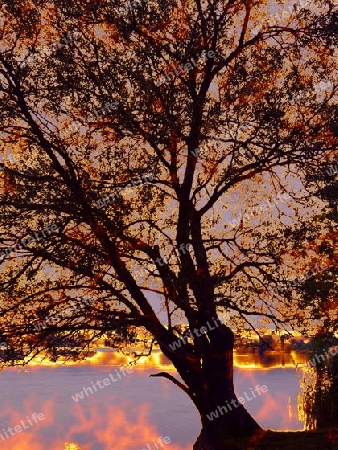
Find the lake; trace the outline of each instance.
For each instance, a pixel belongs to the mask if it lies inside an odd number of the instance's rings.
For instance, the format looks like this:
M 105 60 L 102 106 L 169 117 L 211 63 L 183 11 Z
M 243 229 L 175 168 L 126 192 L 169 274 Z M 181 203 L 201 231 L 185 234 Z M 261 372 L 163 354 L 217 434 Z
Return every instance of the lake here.
M 149 378 L 150 374 L 165 370 L 174 372 L 170 364 L 160 352 L 156 352 L 148 360 L 144 360 L 129 373 L 121 371 L 119 364 L 127 361 L 115 353 L 101 351 L 85 362 L 67 365 L 38 362 L 31 366 L 7 369 L 0 374 L 0 382 L 2 406 L 0 416 L 0 448 L 4 450 L 116 450 L 157 450 L 156 446 L 173 450 L 191 450 L 200 430 L 199 417 L 190 399 L 169 381 L 163 378 Z M 301 355 L 278 354 L 266 355 L 249 354 L 235 356 L 235 380 L 236 394 L 246 399 L 245 406 L 263 428 L 278 430 L 300 430 L 304 428 L 298 404 L 302 371 L 295 368 L 295 362 L 305 362 L 305 357 Z M 253 397 L 253 390 L 257 384 L 266 386 L 267 392 L 261 392 Z M 161 437 L 171 444 L 156 444 Z M 82 392 L 83 399 L 75 395 Z

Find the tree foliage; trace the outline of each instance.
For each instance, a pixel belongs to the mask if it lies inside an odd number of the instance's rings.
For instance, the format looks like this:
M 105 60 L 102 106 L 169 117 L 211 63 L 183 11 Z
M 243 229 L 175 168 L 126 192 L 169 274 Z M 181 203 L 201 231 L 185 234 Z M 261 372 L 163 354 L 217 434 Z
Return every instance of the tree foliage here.
M 79 355 L 84 357 L 94 339 L 143 328 L 171 358 L 187 385 L 180 384 L 194 399 L 189 383 L 190 371 L 182 368 L 181 359 L 189 360 L 202 378 L 209 347 L 215 344 L 212 337 L 203 335 L 177 352 L 170 351 L 168 345 L 180 337 L 179 321 L 186 320 L 192 330 L 228 310 L 228 325 L 233 331 L 257 329 L 271 323 L 277 328 L 310 326 L 317 303 L 300 308 L 303 294 L 287 287 L 287 282 L 305 274 L 322 258 L 318 248 L 325 242 L 333 243 L 332 218 L 311 224 L 312 216 L 325 210 L 327 202 L 318 195 L 318 189 L 326 185 L 320 177 L 308 183 L 313 174 L 322 172 L 334 156 L 336 127 L 335 36 L 336 14 L 330 1 L 301 2 L 290 9 L 290 4 L 252 1 L 183 1 L 149 0 L 121 9 L 118 1 L 106 0 L 91 2 L 20 0 L 2 3 L 0 69 L 0 132 L 5 148 L 15 160 L 4 160 L 1 174 L 0 215 L 2 252 L 39 232 L 47 225 L 57 224 L 58 229 L 42 239 L 37 239 L 1 258 L 1 321 L 3 337 L 12 351 L 11 361 L 32 358 L 41 352 L 55 358 L 55 339 L 73 338 L 82 348 Z M 64 315 L 38 332 L 33 325 L 67 307 L 72 300 L 88 302 L 75 313 Z M 153 181 L 130 187 L 130 181 L 145 174 L 153 174 Z M 176 75 L 174 69 L 194 59 L 196 65 Z M 331 252 L 323 259 L 329 268 L 335 264 Z M 214 51 L 214 57 L 201 58 L 202 51 Z M 106 206 L 97 208 L 97 202 L 109 196 Z M 288 193 L 287 202 L 275 200 Z M 112 102 L 117 103 L 117 109 L 105 108 Z M 240 218 L 234 228 L 230 224 L 234 218 Z M 171 72 L 164 83 L 157 82 Z M 267 21 L 277 7 L 273 20 Z

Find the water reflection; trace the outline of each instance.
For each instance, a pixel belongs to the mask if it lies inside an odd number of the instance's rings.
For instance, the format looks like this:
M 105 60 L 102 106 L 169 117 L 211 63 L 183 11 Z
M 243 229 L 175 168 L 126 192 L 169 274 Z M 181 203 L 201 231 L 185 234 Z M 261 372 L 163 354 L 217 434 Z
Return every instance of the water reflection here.
M 244 353 L 234 352 L 234 366 L 243 369 L 259 369 L 287 368 L 294 369 L 298 366 L 305 365 L 308 359 L 306 354 L 294 352 L 291 353 L 267 351 L 260 354 L 258 352 Z M 126 349 L 125 354 L 118 353 L 107 348 L 98 348 L 96 352 L 93 352 L 93 356 L 82 362 L 80 361 L 74 364 L 95 365 L 115 365 L 120 365 L 127 364 L 132 361 L 132 357 L 128 357 L 128 351 L 132 352 L 134 348 Z M 141 357 L 137 364 L 139 369 L 145 369 L 151 366 L 168 370 L 176 371 L 170 360 L 164 356 L 160 350 L 155 349 L 149 357 Z M 34 363 L 40 366 L 43 365 L 53 366 L 56 364 L 47 361 L 43 361 L 42 358 L 37 358 Z M 60 361 L 56 365 L 60 365 L 64 363 Z M 75 363 L 67 363 L 68 366 Z
M 5 450 L 43 450 L 47 448 L 64 450 L 103 450 L 114 448 L 125 450 L 147 450 L 157 448 L 150 444 L 159 438 L 168 436 L 171 440 L 169 450 L 190 450 L 200 430 L 198 414 L 188 397 L 167 380 L 160 378 L 149 378 L 149 374 L 164 370 L 174 370 L 170 363 L 159 351 L 154 353 L 148 363 L 144 361 L 129 375 L 115 383 L 102 389 L 76 403 L 71 397 L 97 380 L 101 380 L 119 364 L 127 363 L 128 357 L 105 351 L 97 353 L 85 363 L 67 365 L 47 364 L 43 365 L 39 364 L 23 369 L 9 369 L 0 374 L 0 386 L 3 406 L 0 416 L 0 429 L 13 427 L 34 412 L 45 414 L 46 419 L 28 429 L 0 441 L 1 447 Z M 301 362 L 295 355 L 264 355 L 260 357 L 254 354 L 244 355 L 236 354 L 235 359 L 235 376 L 236 392 L 238 396 L 259 384 L 268 386 L 269 391 L 244 405 L 264 428 L 298 430 L 303 428 L 303 422 L 299 420 L 296 400 L 299 393 L 299 375 L 294 367 L 294 362 Z
M 290 352 L 292 353 L 278 352 L 270 352 L 267 351 L 261 354 L 260 355 L 257 351 L 249 354 L 242 354 L 235 352 L 234 359 L 235 367 L 250 369 L 250 368 L 255 369 L 259 368 L 266 369 L 281 368 L 279 367 L 294 369 L 299 365 L 305 365 L 308 359 L 306 355 L 302 353 Z

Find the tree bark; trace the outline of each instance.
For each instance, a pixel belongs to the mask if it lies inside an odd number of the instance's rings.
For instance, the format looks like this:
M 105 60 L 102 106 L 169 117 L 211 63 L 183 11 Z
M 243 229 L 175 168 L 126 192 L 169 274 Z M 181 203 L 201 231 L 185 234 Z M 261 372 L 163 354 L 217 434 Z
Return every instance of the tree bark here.
M 227 412 L 212 421 L 208 420 L 207 413 L 210 418 L 210 411 L 214 411 L 218 410 L 218 406 L 222 406 L 226 405 L 226 400 L 222 405 L 222 402 L 218 401 L 219 405 L 212 409 L 213 405 L 208 412 L 200 412 L 202 427 L 200 434 L 193 448 L 195 450 L 230 450 L 230 446 L 225 446 L 225 441 L 230 438 L 250 438 L 261 428 L 253 418 L 242 405 Z M 229 405 L 231 400 L 237 399 L 233 394 L 232 398 L 227 400 Z
M 234 335 L 231 329 L 217 321 L 219 325 L 207 333 L 208 339 L 204 336 L 200 338 L 199 349 L 201 356 L 200 370 L 196 370 L 196 359 L 193 367 L 187 368 L 188 360 L 182 361 L 178 364 L 174 362 L 176 355 L 172 359 L 179 373 L 189 390 L 193 394 L 192 399 L 200 414 L 202 427 L 201 432 L 194 446 L 194 450 L 225 450 L 224 441 L 229 438 L 250 437 L 261 428 L 244 407 L 238 401 L 234 391 L 233 376 L 233 359 Z M 194 342 L 194 355 L 198 354 L 197 347 L 198 343 Z
M 210 347 L 203 358 L 203 371 L 206 384 L 202 401 L 199 409 L 202 425 L 201 433 L 194 447 L 194 450 L 213 450 L 224 449 L 224 440 L 230 437 L 250 437 L 257 431 L 261 429 L 257 423 L 247 411 L 238 401 L 234 391 L 233 374 L 233 361 L 234 335 L 230 328 L 229 328 L 219 322 L 219 326 L 209 334 Z M 213 417 L 211 415 L 212 411 L 215 413 Z

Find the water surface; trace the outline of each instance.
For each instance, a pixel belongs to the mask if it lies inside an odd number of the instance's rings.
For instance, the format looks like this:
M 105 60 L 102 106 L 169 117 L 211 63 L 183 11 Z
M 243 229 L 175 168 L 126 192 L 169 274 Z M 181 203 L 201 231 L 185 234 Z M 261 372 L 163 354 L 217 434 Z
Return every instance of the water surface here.
M 88 362 L 75 365 L 35 365 L 31 367 L 6 369 L 0 376 L 1 401 L 0 426 L 3 438 L 0 437 L 0 448 L 6 450 L 116 450 L 157 450 L 155 444 L 159 437 L 168 437 L 172 443 L 161 448 L 172 450 L 190 450 L 200 431 L 199 417 L 190 399 L 168 380 L 161 378 L 149 378 L 150 373 L 173 369 L 161 354 L 157 354 L 145 365 L 133 368 L 133 372 L 119 378 L 117 374 L 119 357 L 111 353 L 99 353 Z M 250 398 L 245 405 L 262 427 L 277 430 L 303 430 L 303 422 L 298 419 L 297 398 L 299 391 L 300 372 L 296 371 L 289 355 L 284 359 L 279 356 L 260 358 L 255 355 L 236 355 L 235 383 L 237 395 Z M 43 413 L 46 418 L 11 436 L 7 430 L 8 440 L 4 432 L 9 428 L 28 422 L 34 412 Z M 251 391 L 258 384 L 267 386 L 267 392 L 253 398 Z M 88 390 L 83 400 L 76 402 L 72 398 L 84 388 L 92 387 L 93 394 Z M 102 379 L 111 377 L 116 380 L 108 386 L 103 386 Z M 92 386 L 97 380 L 101 381 L 102 390 L 95 384 L 97 393 Z

